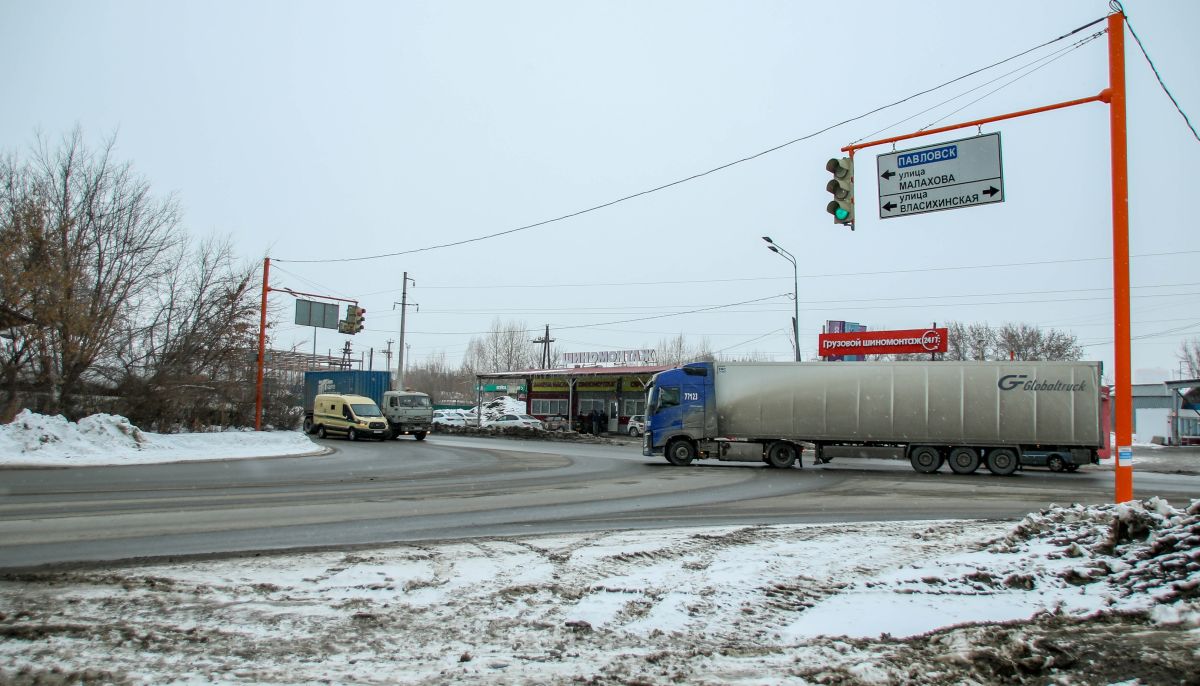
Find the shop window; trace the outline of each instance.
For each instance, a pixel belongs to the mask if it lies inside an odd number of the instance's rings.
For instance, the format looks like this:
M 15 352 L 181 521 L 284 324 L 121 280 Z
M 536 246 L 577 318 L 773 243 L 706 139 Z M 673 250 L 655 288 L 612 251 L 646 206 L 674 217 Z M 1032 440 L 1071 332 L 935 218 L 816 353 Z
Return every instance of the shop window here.
M 565 416 L 567 413 L 567 405 L 568 401 L 565 399 L 534 399 L 532 402 L 532 414 L 537 415 L 549 416 L 554 415 L 561 415 Z
M 600 412 L 607 412 L 605 402 L 603 399 L 580 399 L 579 404 L 579 412 L 583 414 L 588 414 L 593 410 Z

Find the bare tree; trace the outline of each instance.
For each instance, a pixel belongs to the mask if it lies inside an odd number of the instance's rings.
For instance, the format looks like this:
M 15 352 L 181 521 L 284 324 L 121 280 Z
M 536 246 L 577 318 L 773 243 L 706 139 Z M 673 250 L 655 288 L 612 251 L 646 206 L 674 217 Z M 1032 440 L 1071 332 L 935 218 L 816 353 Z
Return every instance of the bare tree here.
M 524 322 L 511 321 L 503 322 L 497 317 L 493 321 L 489 332 L 481 337 L 471 337 L 464 358 L 463 369 L 470 374 L 493 372 L 523 370 L 537 365 L 540 358 L 540 348 L 530 340 L 529 336 L 531 332 Z
M 707 337 L 701 339 L 700 343 L 695 346 L 690 346 L 682 333 L 681 333 L 673 337 L 660 340 L 656 348 L 656 359 L 659 364 L 669 366 L 677 366 L 692 362 L 705 361 L 715 361 L 715 356 L 711 350 L 711 345 Z
M 440 351 L 428 357 L 425 361 L 410 368 L 406 375 L 406 384 L 431 396 L 435 402 L 451 402 L 470 401 L 474 399 L 473 387 L 474 378 L 462 369 L 453 369 L 447 363 L 444 351 Z
M 1186 378 L 1193 379 L 1200 377 L 1200 338 L 1194 338 L 1182 342 L 1178 355 L 1178 359 L 1182 366 L 1182 370 Z
M 148 183 L 134 174 L 130 165 L 113 161 L 114 139 L 93 152 L 85 144 L 78 128 L 53 148 L 40 136 L 29 164 L 10 159 L 4 163 L 5 191 L 0 198 L 1 242 L 22 246 L 5 261 L 22 271 L 5 286 L 14 290 L 4 296 L 31 308 L 39 324 L 21 329 L 14 344 L 26 347 L 34 386 L 45 392 L 44 412 L 72 412 L 73 399 L 99 360 L 113 357 L 126 339 L 124 328 L 132 319 L 139 301 L 174 264 L 165 258 L 180 243 L 178 206 L 174 198 L 153 198 Z
M 1078 346 L 1076 336 L 1056 329 L 1043 330 L 1031 325 L 1010 323 L 1003 326 L 996 334 L 997 356 L 1001 359 L 1007 358 L 1018 360 L 1078 360 L 1082 355 L 1082 348 Z
M 129 417 L 163 429 L 178 425 L 248 423 L 248 390 L 252 385 L 247 362 L 255 345 L 258 310 L 257 294 L 251 281 L 258 272 L 257 265 L 237 265 L 229 240 L 208 239 L 193 245 L 183 246 L 171 256 L 176 268 L 164 275 L 154 293 L 143 305 L 144 324 L 127 329 L 127 345 L 119 352 L 120 372 L 113 379 L 121 388 Z

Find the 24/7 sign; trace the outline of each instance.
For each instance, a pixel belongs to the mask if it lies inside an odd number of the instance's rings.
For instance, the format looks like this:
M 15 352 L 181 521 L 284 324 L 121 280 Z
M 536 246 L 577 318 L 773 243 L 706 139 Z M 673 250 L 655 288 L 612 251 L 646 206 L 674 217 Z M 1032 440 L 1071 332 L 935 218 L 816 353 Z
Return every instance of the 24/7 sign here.
M 880 219 L 1004 202 L 1000 133 L 993 133 L 974 137 L 877 156 Z

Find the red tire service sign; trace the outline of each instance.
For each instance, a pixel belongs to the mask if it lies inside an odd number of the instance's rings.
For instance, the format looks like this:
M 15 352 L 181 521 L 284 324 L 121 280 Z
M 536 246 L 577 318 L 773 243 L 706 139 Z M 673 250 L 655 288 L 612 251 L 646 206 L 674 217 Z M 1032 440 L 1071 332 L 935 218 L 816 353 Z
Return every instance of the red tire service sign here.
M 947 352 L 948 328 L 931 328 L 927 329 L 895 330 L 824 334 L 819 335 L 819 355 L 824 356 L 893 354 Z

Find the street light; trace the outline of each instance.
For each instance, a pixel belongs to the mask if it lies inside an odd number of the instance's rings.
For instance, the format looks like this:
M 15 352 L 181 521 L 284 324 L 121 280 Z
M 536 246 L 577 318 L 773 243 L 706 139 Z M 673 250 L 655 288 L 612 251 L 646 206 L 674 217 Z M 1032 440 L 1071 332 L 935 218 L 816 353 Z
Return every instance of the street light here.
M 792 264 L 794 275 L 794 288 L 793 292 L 794 308 L 793 329 L 795 349 L 795 359 L 797 362 L 801 361 L 799 336 L 798 297 L 798 268 L 796 259 L 791 253 L 777 244 L 768 236 L 761 237 L 768 245 L 768 249 L 786 259 Z

